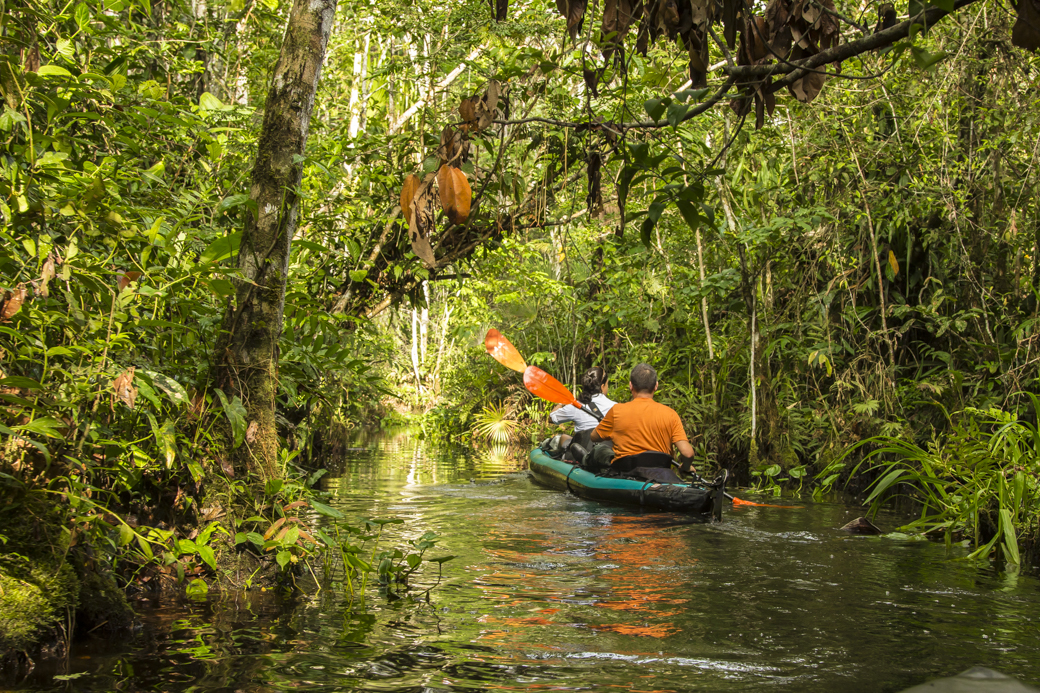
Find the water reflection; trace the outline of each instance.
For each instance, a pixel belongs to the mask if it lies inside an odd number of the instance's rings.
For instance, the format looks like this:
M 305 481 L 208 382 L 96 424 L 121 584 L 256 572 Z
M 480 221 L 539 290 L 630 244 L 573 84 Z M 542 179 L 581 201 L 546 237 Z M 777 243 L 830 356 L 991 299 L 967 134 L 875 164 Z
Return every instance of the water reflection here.
M 362 434 L 323 480 L 339 508 L 353 517 L 402 517 L 382 544 L 415 538 L 430 528 L 443 536 L 443 553 L 457 554 L 429 601 L 409 599 L 389 603 L 372 593 L 365 613 L 348 611 L 342 596 L 329 591 L 290 598 L 254 592 L 193 603 L 164 603 L 143 614 L 144 629 L 129 642 L 77 644 L 66 674 L 77 677 L 63 684 L 42 668 L 21 684 L 24 689 L 48 690 L 64 685 L 80 690 L 407 691 L 503 690 L 748 691 L 768 686 L 797 691 L 893 691 L 982 663 L 1033 683 L 1040 681 L 1040 582 L 1032 572 L 1009 576 L 947 560 L 942 546 L 933 543 L 849 536 L 835 530 L 861 511 L 835 504 L 808 503 L 802 510 L 744 508 L 730 512 L 722 525 L 695 524 L 683 517 L 599 505 L 533 485 L 523 472 L 525 459 L 500 450 L 471 451 L 425 445 L 405 430 L 375 435 Z M 881 517 L 881 526 L 896 527 L 901 518 Z M 436 572 L 421 577 L 420 587 L 434 583 Z

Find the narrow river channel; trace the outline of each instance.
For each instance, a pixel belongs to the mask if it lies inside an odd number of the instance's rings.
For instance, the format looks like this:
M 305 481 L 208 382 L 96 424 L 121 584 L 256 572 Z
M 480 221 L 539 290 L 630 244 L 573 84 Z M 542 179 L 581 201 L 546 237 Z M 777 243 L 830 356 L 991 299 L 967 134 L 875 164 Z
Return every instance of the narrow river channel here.
M 1040 582 L 1034 570 L 1014 575 L 949 559 L 943 545 L 906 539 L 849 536 L 835 529 L 863 512 L 855 507 L 799 499 L 800 509 L 728 508 L 723 524 L 702 524 L 681 516 L 599 505 L 534 485 L 524 472 L 525 460 L 432 445 L 403 432 L 361 437 L 323 480 L 336 505 L 351 517 L 403 518 L 386 540 L 391 544 L 433 530 L 442 536 L 434 555 L 456 554 L 427 603 L 405 599 L 391 603 L 372 594 L 365 613 L 347 611 L 342 596 L 328 591 L 287 600 L 256 592 L 144 609 L 145 629 L 125 643 L 77 643 L 64 681 L 38 670 L 24 682 L 23 689 L 187 691 L 654 691 L 893 691 L 983 664 L 1035 685 L 1040 684 Z M 877 524 L 892 530 L 906 519 L 882 514 Z M 434 567 L 420 581 L 428 585 L 437 575 Z

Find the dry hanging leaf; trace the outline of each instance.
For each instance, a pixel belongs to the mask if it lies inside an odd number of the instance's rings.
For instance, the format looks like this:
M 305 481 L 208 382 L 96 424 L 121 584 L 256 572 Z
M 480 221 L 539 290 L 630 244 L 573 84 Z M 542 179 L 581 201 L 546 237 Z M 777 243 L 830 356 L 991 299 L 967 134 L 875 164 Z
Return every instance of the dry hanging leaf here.
M 602 33 L 601 40 L 604 58 L 609 60 L 612 54 L 623 46 L 625 38 L 631 26 L 642 13 L 643 0 L 605 0 L 601 29 Z
M 590 151 L 588 155 L 587 164 L 588 191 L 586 199 L 587 208 L 593 218 L 597 218 L 602 210 L 601 177 L 601 170 L 602 158 L 600 152 Z
M 414 174 L 409 174 L 405 179 L 400 198 L 400 205 L 405 222 L 410 224 L 412 220 L 412 205 L 415 194 L 420 185 L 420 179 Z
M 575 39 L 582 26 L 583 19 L 587 4 L 587 0 L 556 0 L 557 9 L 566 20 L 568 32 L 572 39 Z
M 437 204 L 436 195 L 432 186 L 434 174 L 427 175 L 416 194 L 412 216 L 409 226 L 409 237 L 414 253 L 431 268 L 436 267 L 436 258 L 432 247 L 429 241 L 429 235 L 432 231 L 435 223 Z
M 893 275 L 898 275 L 900 269 L 899 264 L 894 251 L 890 249 L 888 259 L 889 265 L 893 272 Z
M 131 366 L 121 375 L 116 378 L 112 384 L 115 398 L 121 401 L 131 409 L 134 409 L 135 402 L 138 391 L 132 384 L 134 379 L 135 367 Z
M 464 223 L 469 216 L 472 192 L 464 173 L 460 169 L 446 165 L 441 167 L 437 174 L 441 205 L 448 218 L 454 223 L 460 225 Z
M 1013 44 L 1018 47 L 1035 52 L 1040 48 L 1040 2 L 1036 0 L 1019 0 L 1015 5 L 1017 17 L 1012 29 L 1011 39 Z
M 445 126 L 441 134 L 441 144 L 437 151 L 441 165 L 447 164 L 458 165 L 467 158 L 469 143 L 463 139 L 463 135 L 461 131 L 455 130 L 449 126 Z
M 459 107 L 459 113 L 465 124 L 474 128 L 477 118 L 477 106 L 480 100 L 478 96 L 472 96 L 461 100 Z
M 22 283 L 14 289 L 6 292 L 4 301 L 0 304 L 0 322 L 9 321 L 18 311 L 22 305 L 26 296 L 26 289 Z
M 56 276 L 55 269 L 54 255 L 49 255 L 41 270 L 40 285 L 39 293 L 45 298 L 49 296 L 48 285 L 49 281 Z
M 803 103 L 809 103 L 817 96 L 822 89 L 825 81 L 825 76 L 819 72 L 810 72 L 797 80 L 790 85 L 789 90 L 796 99 Z
M 898 23 L 896 11 L 893 4 L 889 2 L 881 4 L 878 8 L 878 22 L 873 33 L 877 33 L 896 25 Z
M 120 292 L 143 275 L 138 271 L 131 271 L 121 274 L 117 283 Z

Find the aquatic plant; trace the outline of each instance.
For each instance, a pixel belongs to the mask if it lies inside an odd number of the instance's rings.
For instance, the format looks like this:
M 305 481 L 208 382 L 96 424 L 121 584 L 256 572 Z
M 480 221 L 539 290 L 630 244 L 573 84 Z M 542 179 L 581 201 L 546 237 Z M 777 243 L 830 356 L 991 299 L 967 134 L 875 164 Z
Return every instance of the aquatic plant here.
M 920 516 L 903 529 L 943 536 L 948 546 L 962 538 L 968 539 L 974 548 L 968 558 L 985 559 L 997 548 L 1006 561 L 1016 565 L 1021 562 L 1020 542 L 1040 514 L 1040 498 L 1037 479 L 1040 472 L 1040 431 L 1035 422 L 1020 419 L 1016 414 L 995 408 L 984 410 L 967 408 L 954 418 L 951 433 L 944 439 L 935 438 L 924 447 L 902 438 L 878 435 L 857 443 L 848 452 L 866 446 L 873 448 L 851 472 L 855 475 L 861 466 L 867 465 L 866 471 L 878 474 L 866 499 L 873 515 L 892 491 L 901 491 L 921 504 Z M 1031 393 L 1027 393 L 1035 411 L 1040 412 L 1040 401 Z

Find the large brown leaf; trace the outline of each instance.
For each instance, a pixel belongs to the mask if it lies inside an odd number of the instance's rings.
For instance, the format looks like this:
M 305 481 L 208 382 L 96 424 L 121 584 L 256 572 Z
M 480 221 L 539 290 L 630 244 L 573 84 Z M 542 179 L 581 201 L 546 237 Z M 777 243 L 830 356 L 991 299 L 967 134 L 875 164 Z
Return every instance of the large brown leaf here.
M 587 0 L 556 0 L 556 5 L 560 13 L 566 20 L 568 32 L 572 39 L 575 39 L 582 26 L 583 20 L 587 5 Z
M 445 164 L 440 169 L 437 176 L 441 205 L 448 218 L 454 223 L 460 225 L 466 222 L 469 215 L 472 192 L 465 175 L 460 169 Z
M 790 93 L 798 100 L 803 103 L 809 103 L 818 95 L 822 88 L 826 79 L 824 75 L 819 72 L 812 72 L 805 75 L 791 84 L 789 88 Z
M 1040 50 L 1040 2 L 1036 0 L 1019 0 L 1015 6 L 1017 13 L 1017 17 L 1012 29 L 1011 39 L 1015 46 L 1032 51 Z
M 414 196 L 420 185 L 420 179 L 414 174 L 409 174 L 406 178 L 403 185 L 400 198 L 400 205 L 403 217 L 407 223 L 411 224 L 412 218 L 412 207 Z
M 612 54 L 623 46 L 624 39 L 633 23 L 642 15 L 643 7 L 643 0 L 605 0 L 601 26 L 602 35 L 601 40 L 603 57 L 609 60 Z

